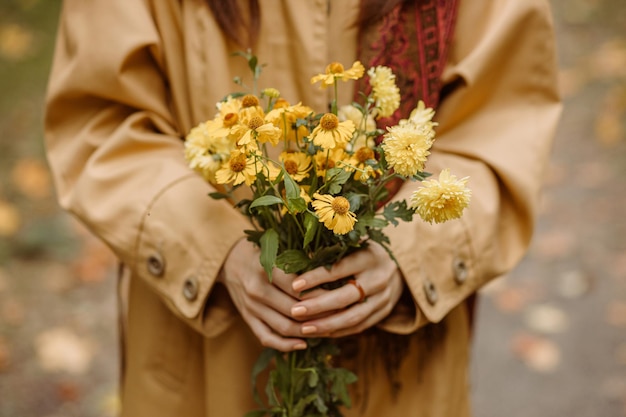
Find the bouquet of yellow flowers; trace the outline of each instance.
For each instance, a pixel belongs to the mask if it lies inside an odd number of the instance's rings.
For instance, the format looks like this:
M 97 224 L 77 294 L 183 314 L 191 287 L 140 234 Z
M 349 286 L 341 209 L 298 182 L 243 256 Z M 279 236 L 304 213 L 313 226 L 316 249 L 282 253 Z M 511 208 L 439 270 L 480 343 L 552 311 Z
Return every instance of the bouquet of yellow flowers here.
M 380 66 L 367 70 L 371 93 L 362 95 L 362 102 L 338 107 L 336 98 L 339 81 L 356 80 L 364 76 L 365 68 L 358 60 L 348 70 L 338 63 L 329 64 L 325 73 L 312 77 L 311 82 L 334 88 L 335 98 L 328 113 L 318 114 L 302 103 L 292 105 L 282 98 L 278 89 L 267 88 L 258 93 L 228 95 L 218 104 L 216 116 L 192 129 L 186 137 L 185 154 L 190 166 L 217 188 L 211 197 L 228 199 L 251 220 L 251 229 L 246 231 L 248 239 L 260 247 L 260 261 L 270 280 L 275 266 L 285 272 L 298 274 L 321 266 L 330 267 L 344 257 L 367 246 L 371 240 L 380 244 L 393 257 L 384 229 L 401 221 L 411 221 L 415 212 L 425 221 L 438 223 L 460 217 L 472 194 L 466 187 L 467 178 L 458 179 L 447 170 L 441 172 L 438 180 L 428 179 L 424 167 L 435 137 L 434 111 L 419 102 L 409 117 L 383 131 L 377 128 L 376 119 L 392 115 L 400 105 L 400 93 L 395 83 L 395 76 L 389 68 Z M 267 404 L 260 410 L 251 412 L 247 416 L 341 416 L 340 406 L 351 406 L 347 388 L 357 377 L 345 369 L 333 367 L 332 357 L 339 353 L 331 339 L 309 339 L 307 349 L 286 354 L 269 349 L 264 351 L 252 372 L 255 379 L 266 367 L 272 366 L 265 392 Z M 413 193 L 410 201 L 392 201 L 389 184 L 398 180 L 422 181 L 422 187 Z M 256 84 L 262 68 L 253 54 L 239 53 L 247 59 Z M 244 185 L 250 188 L 251 196 L 236 201 L 234 191 Z M 349 278 L 333 284 L 340 287 Z

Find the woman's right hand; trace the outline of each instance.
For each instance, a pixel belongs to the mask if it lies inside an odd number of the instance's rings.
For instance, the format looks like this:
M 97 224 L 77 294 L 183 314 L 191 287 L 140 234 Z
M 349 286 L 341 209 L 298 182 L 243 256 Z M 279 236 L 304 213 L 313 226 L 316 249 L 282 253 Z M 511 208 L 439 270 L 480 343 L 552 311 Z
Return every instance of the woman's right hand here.
M 263 346 L 285 352 L 306 349 L 306 341 L 302 336 L 300 323 L 291 317 L 291 310 L 295 303 L 299 301 L 299 295 L 292 290 L 292 282 L 295 276 L 286 274 L 278 269 L 274 268 L 272 283 L 269 282 L 267 275 L 259 262 L 260 256 L 260 251 L 252 242 L 242 239 L 233 247 L 226 260 L 217 281 L 225 285 L 233 302 L 244 320 Z

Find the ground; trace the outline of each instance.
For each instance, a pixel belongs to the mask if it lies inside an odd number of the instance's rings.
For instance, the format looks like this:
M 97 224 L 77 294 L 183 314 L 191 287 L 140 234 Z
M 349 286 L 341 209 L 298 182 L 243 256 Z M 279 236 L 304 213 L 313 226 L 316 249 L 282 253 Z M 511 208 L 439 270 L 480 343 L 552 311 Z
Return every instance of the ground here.
M 473 347 L 472 392 L 476 416 L 626 417 L 626 220 L 626 32 L 626 4 L 621 0 L 552 0 L 559 50 L 560 84 L 565 106 L 542 196 L 542 208 L 531 249 L 518 268 L 481 291 Z M 60 0 L 4 0 L 0 6 L 0 223 L 0 415 L 4 417 L 114 416 L 117 408 L 117 356 L 114 261 L 108 250 L 57 207 L 43 154 L 42 135 L 43 100 Z

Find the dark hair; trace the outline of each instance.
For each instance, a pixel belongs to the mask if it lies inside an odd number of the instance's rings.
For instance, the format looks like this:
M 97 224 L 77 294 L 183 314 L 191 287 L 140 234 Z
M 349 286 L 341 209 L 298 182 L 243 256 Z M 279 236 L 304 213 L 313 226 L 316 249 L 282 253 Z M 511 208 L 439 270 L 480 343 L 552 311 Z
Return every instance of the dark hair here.
M 241 10 L 238 1 L 210 0 L 206 0 L 209 7 L 222 31 L 234 42 L 241 46 L 248 47 L 252 47 L 260 29 L 260 9 L 258 0 L 248 0 L 248 10 Z M 358 20 L 354 23 L 360 30 L 376 22 L 400 3 L 408 0 L 361 0 L 361 3 Z

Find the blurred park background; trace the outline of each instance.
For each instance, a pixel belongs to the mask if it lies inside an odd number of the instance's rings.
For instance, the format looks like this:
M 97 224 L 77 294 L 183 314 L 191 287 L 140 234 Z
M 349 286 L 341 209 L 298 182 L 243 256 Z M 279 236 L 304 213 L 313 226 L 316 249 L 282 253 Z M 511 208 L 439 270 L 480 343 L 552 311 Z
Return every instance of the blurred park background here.
M 546 181 L 540 217 L 532 247 L 518 269 L 485 288 L 480 299 L 474 346 L 472 385 L 476 417 L 626 417 L 626 2 L 622 0 L 552 0 L 559 50 L 560 82 L 565 108 Z M 57 206 L 47 168 L 42 140 L 43 101 L 61 0 L 1 0 L 0 5 L 0 417 L 113 417 L 117 409 L 117 352 L 114 260 L 109 251 Z

